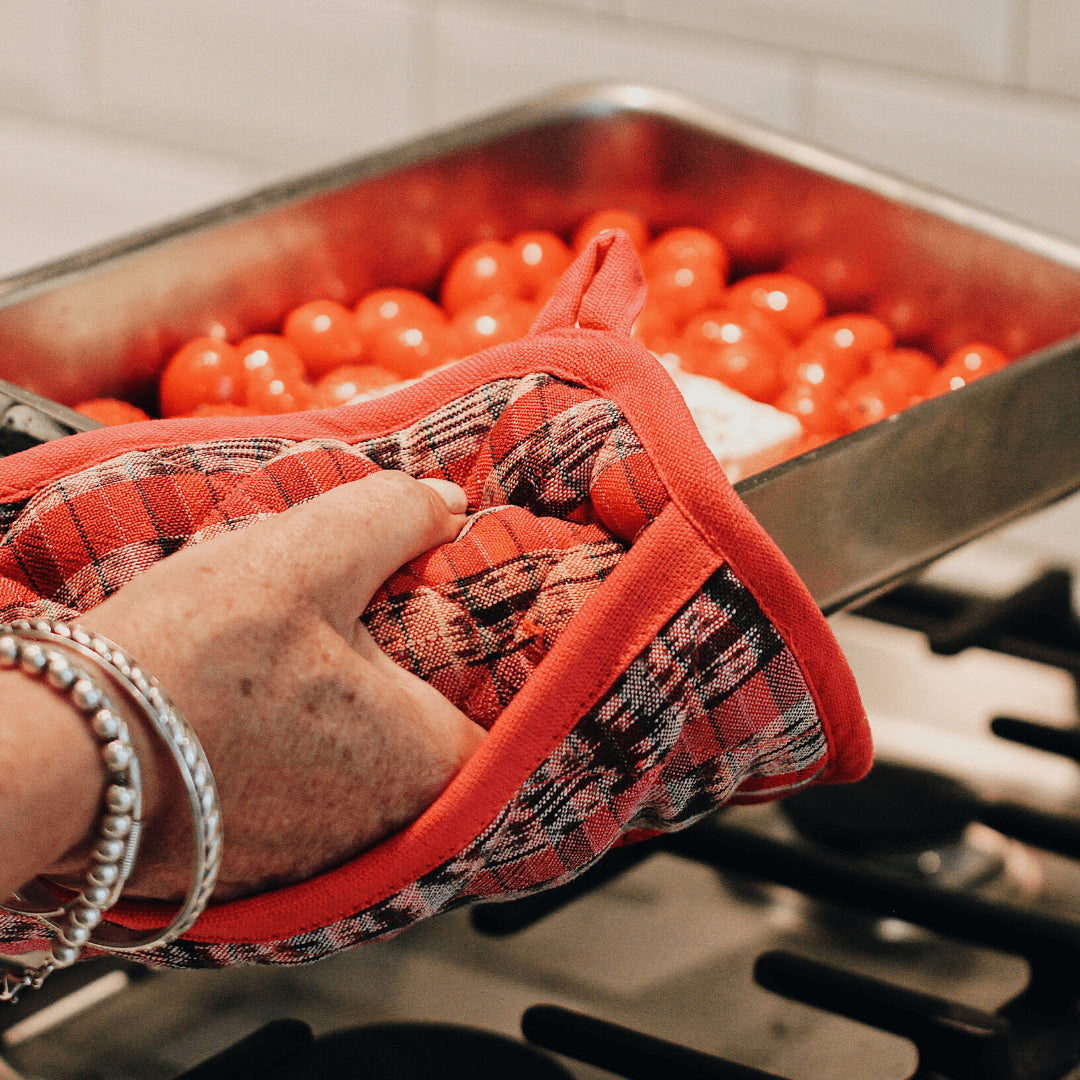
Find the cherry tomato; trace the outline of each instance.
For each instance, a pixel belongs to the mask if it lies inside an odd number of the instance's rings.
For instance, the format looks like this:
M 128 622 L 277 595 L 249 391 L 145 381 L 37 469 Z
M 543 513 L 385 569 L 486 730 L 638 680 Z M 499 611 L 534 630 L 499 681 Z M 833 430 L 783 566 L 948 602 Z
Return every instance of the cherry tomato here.
M 302 378 L 304 374 L 304 364 L 295 348 L 282 335 L 267 333 L 252 335 L 242 340 L 235 347 L 240 356 L 246 380 L 252 372 L 268 369 Z
M 530 231 L 521 233 L 511 239 L 509 246 L 515 257 L 518 272 L 522 285 L 521 295 L 527 299 L 534 299 L 550 279 L 558 279 L 572 262 L 573 253 L 560 237 L 549 231 Z
M 871 374 L 880 370 L 889 370 L 910 393 L 920 393 L 939 368 L 930 355 L 917 349 L 903 347 L 882 350 L 872 355 L 868 361 Z
M 724 308 L 711 308 L 696 315 L 685 325 L 680 339 L 687 347 L 718 346 L 725 344 L 738 344 L 750 340 L 760 342 L 772 351 L 777 361 L 788 351 L 789 343 L 767 320 L 763 320 L 750 311 L 734 311 Z
M 950 391 L 958 389 L 1005 366 L 1008 362 L 1004 354 L 991 346 L 973 343 L 956 350 L 947 358 L 945 364 L 924 384 L 923 391 L 928 398 Z
M 266 386 L 276 377 L 292 383 L 303 383 L 305 375 L 303 362 L 293 346 L 281 335 L 266 333 L 249 336 L 237 344 L 236 349 L 241 358 L 243 394 L 239 403 L 254 406 L 259 413 L 294 411 L 290 409 L 269 409 L 255 404 L 252 400 L 253 393 L 262 400 L 267 398 Z
M 412 323 L 403 321 L 385 328 L 372 340 L 369 352 L 370 362 L 388 370 L 402 379 L 415 378 L 456 356 L 450 328 L 444 323 Z
M 996 312 L 992 318 L 993 328 L 992 332 L 993 340 L 998 342 L 1003 354 L 1011 358 L 1015 358 L 1025 356 L 1036 349 L 1047 340 L 1054 340 L 1056 336 L 1053 332 L 1044 337 L 1042 328 L 1030 324 L 1025 321 L 1025 315 L 1022 311 L 1006 309 Z M 1062 337 L 1071 335 L 1072 327 L 1062 326 L 1056 335 Z
M 645 276 L 650 300 L 665 311 L 676 325 L 681 326 L 694 315 L 717 302 L 723 290 L 723 280 L 716 266 L 704 262 L 693 265 L 673 261 L 664 263 L 654 263 L 652 270 Z
M 309 377 L 315 380 L 339 365 L 357 362 L 362 350 L 362 341 L 352 312 L 333 300 L 321 299 L 304 304 L 292 310 L 284 320 L 283 335 L 299 353 Z
M 738 341 L 748 334 L 767 344 L 779 358 L 791 351 L 791 341 L 776 325 L 771 319 L 751 307 L 733 308 L 724 306 L 705 310 L 693 317 L 684 328 L 683 336 L 691 340 L 699 338 L 709 341 L 724 341 L 731 343 Z
M 797 382 L 784 389 L 774 403 L 775 407 L 799 418 L 805 433 L 834 437 L 847 429 L 838 409 L 836 397 L 831 390 L 822 391 L 819 387 L 805 383 Z
M 748 337 L 741 341 L 686 348 L 681 354 L 683 367 L 693 373 L 712 377 L 740 393 L 759 401 L 772 402 L 782 387 L 775 353 L 760 341 Z
M 323 376 L 316 385 L 316 400 L 320 406 L 331 408 L 346 404 L 360 395 L 394 385 L 400 381 L 400 377 L 386 369 L 373 364 L 342 366 Z
M 454 335 L 458 356 L 468 356 L 494 345 L 516 340 L 527 334 L 535 316 L 535 307 L 523 301 L 497 296 L 482 300 L 459 313 L 451 322 L 451 330 Z
M 923 388 L 923 392 L 926 397 L 935 397 L 953 390 L 961 389 L 973 380 L 967 377 L 957 369 L 946 366 L 939 369 L 926 383 Z
M 756 309 L 770 318 L 793 340 L 801 340 L 817 322 L 824 317 L 826 310 L 825 300 L 820 291 L 805 281 L 788 274 L 775 273 L 754 275 L 744 278 L 730 288 L 726 301 L 733 307 L 747 306 Z
M 811 249 L 807 249 L 791 256 L 783 263 L 782 271 L 808 281 L 820 290 L 834 307 L 845 308 L 861 307 L 872 294 L 874 289 L 874 276 L 868 256 L 849 252 L 831 252 Z
M 362 342 L 366 345 L 387 326 L 405 321 L 419 325 L 423 323 L 446 323 L 445 314 L 440 307 L 426 296 L 414 290 L 401 288 L 381 288 L 369 293 L 358 302 L 354 309 L 354 317 Z
M 711 224 L 738 269 L 743 272 L 756 272 L 777 266 L 790 242 L 787 234 L 792 203 L 761 177 L 762 182 L 752 183 L 735 199 L 723 207 Z
M 441 294 L 442 305 L 450 319 L 474 303 L 493 295 L 520 298 L 526 289 L 517 257 L 508 245 L 498 241 L 485 241 L 468 247 L 453 260 L 443 279 Z
M 889 327 L 881 320 L 873 316 L 859 313 L 846 313 L 825 319 L 819 323 L 807 334 L 802 343 L 803 347 L 824 349 L 846 355 L 859 362 L 866 360 L 872 353 L 893 347 L 895 337 Z
M 784 381 L 791 384 L 803 383 L 814 387 L 823 394 L 827 393 L 838 397 L 862 372 L 861 367 L 853 363 L 850 357 L 820 349 L 807 349 L 801 346 L 785 356 L 780 365 L 780 374 Z
M 249 370 L 247 378 L 247 392 L 245 404 L 259 415 L 291 413 L 306 410 L 315 404 L 314 388 L 299 375 L 287 370 L 277 370 L 268 364 Z
M 881 294 L 872 299 L 870 306 L 871 312 L 891 328 L 897 341 L 911 344 L 925 342 L 930 336 L 933 326 L 933 321 L 928 300 L 912 293 L 900 291 Z
M 159 400 L 161 416 L 174 417 L 188 414 L 201 404 L 238 402 L 243 396 L 243 367 L 241 354 L 226 342 L 206 337 L 200 337 L 189 342 L 179 349 L 166 364 L 159 381 Z
M 797 348 L 790 353 L 782 366 L 782 375 L 789 381 L 803 381 L 819 384 L 827 383 L 840 390 L 867 372 L 870 354 L 893 345 L 893 335 L 884 323 L 872 316 L 850 313 L 824 320 L 816 325 Z
M 972 313 L 964 311 L 960 306 L 960 302 L 954 299 L 951 307 L 948 298 L 940 301 L 934 313 L 934 327 L 929 339 L 928 350 L 934 355 L 947 358 L 968 344 L 976 341 L 983 332 L 983 320 Z
M 194 417 L 233 417 L 258 415 L 255 409 L 249 406 L 232 403 L 220 403 L 216 404 L 202 404 L 196 407 L 190 415 Z
M 645 347 L 655 353 L 662 354 L 670 351 L 677 336 L 677 328 L 666 311 L 653 302 L 647 301 L 634 322 L 631 331 L 631 337 Z
M 728 255 L 722 243 L 711 233 L 703 229 L 691 227 L 676 227 L 661 233 L 646 249 L 642 261 L 646 274 L 655 266 L 675 263 L 679 265 L 690 266 L 707 263 L 718 269 L 722 283 L 726 278 L 729 267 Z
M 901 410 L 911 403 L 912 393 L 905 388 L 902 378 L 888 369 L 882 369 L 877 372 L 865 375 L 851 385 L 838 403 L 838 409 L 848 430 L 855 430 L 881 420 Z
M 76 411 L 107 426 L 113 426 L 149 420 L 149 415 L 143 410 L 125 401 L 113 398 L 100 398 L 83 401 L 73 407 Z
M 634 246 L 639 252 L 644 251 L 648 243 L 649 231 L 643 219 L 630 211 L 612 208 L 596 212 L 584 220 L 575 232 L 572 245 L 575 253 L 580 253 L 599 233 L 613 229 L 620 229 L 627 233 Z
M 544 307 L 557 290 L 562 280 L 562 277 L 554 277 L 546 280 L 541 286 L 533 299 L 533 303 L 537 311 Z
M 944 368 L 955 367 L 970 380 L 995 372 L 1008 365 L 1008 358 L 999 350 L 993 346 L 980 342 L 971 342 L 956 349 L 946 357 Z

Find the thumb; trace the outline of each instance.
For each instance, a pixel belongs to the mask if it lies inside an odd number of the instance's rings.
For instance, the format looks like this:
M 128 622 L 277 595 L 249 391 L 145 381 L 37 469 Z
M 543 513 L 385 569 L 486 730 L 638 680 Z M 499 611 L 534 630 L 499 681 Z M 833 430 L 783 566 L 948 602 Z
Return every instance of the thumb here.
M 418 480 L 400 471 L 381 471 L 339 487 L 273 518 L 276 534 L 276 555 L 289 565 L 296 590 L 314 600 L 332 625 L 350 639 L 355 623 L 380 585 L 404 564 L 433 547 L 453 540 L 465 523 L 466 495 L 458 485 L 439 479 Z

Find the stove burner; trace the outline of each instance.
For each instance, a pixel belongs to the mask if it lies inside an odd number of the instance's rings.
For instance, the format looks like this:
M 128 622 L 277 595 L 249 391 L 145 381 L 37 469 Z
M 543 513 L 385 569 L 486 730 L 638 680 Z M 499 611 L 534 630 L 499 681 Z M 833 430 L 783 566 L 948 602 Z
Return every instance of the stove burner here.
M 978 823 L 983 805 L 977 793 L 961 780 L 915 766 L 878 761 L 864 780 L 852 785 L 812 788 L 794 795 L 779 806 L 799 837 L 824 848 L 863 860 L 905 876 L 956 889 L 971 889 L 998 882 L 1002 893 L 1033 890 L 1030 860 L 1018 860 L 1019 847 Z M 922 936 L 894 920 L 870 920 L 871 936 L 893 943 Z M 1018 880 L 998 881 L 1017 869 L 1018 861 L 1028 870 Z M 849 913 L 842 921 L 850 932 L 855 930 Z
M 184 1080 L 310 1080 L 315 1077 L 324 1080 L 396 1080 L 474 1080 L 478 1076 L 511 1076 L 518 1080 L 573 1080 L 570 1074 L 547 1055 L 507 1036 L 459 1025 L 434 1023 L 385 1023 L 340 1031 L 312 1041 L 310 1028 L 297 1020 L 273 1022 L 177 1079 Z
M 878 762 L 864 780 L 854 784 L 811 788 L 795 794 L 779 805 L 800 835 L 835 850 L 861 856 L 916 854 L 961 843 L 966 829 L 977 817 L 979 802 L 977 794 L 960 780 L 908 765 Z
M 538 1005 L 527 1009 L 522 1018 L 522 1030 L 529 1041 L 582 1062 L 599 1067 L 620 1077 L 643 1080 L 784 1080 L 774 1074 L 744 1066 L 606 1021 L 558 1006 Z

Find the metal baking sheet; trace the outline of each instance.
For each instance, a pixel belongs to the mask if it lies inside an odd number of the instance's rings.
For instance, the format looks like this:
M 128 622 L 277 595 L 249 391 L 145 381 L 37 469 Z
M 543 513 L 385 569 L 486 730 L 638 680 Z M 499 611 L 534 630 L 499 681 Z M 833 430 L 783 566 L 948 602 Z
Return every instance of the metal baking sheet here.
M 1076 246 L 668 93 L 638 86 L 606 85 L 569 88 L 496 115 L 255 192 L 249 196 L 0 281 L 0 378 L 52 402 L 44 428 L 23 417 L 16 387 L 8 387 L 19 439 L 49 437 L 79 424 L 56 406 L 99 395 L 150 396 L 158 370 L 174 349 L 193 336 L 215 331 L 231 338 L 277 326 L 290 307 L 321 296 L 348 301 L 383 283 L 433 290 L 453 254 L 469 243 L 534 227 L 567 232 L 589 212 L 615 204 L 636 211 L 655 229 L 682 223 L 711 227 L 730 243 L 742 272 L 771 268 L 788 259 L 825 290 L 836 310 L 873 306 L 887 299 L 922 314 L 940 352 L 947 340 L 987 340 L 1022 358 L 1006 370 L 743 481 L 737 489 L 828 612 L 865 598 L 966 541 L 1080 488 L 1080 249 Z

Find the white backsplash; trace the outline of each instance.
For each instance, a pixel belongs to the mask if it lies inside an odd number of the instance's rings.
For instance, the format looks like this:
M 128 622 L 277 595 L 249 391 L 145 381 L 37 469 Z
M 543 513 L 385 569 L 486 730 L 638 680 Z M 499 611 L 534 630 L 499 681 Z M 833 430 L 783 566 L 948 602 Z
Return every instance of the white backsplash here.
M 137 0 L 0 0 L 0 276 L 249 190 L 264 182 L 369 151 L 572 81 L 615 78 L 670 88 L 1073 239 L 1080 240 L 1080 0 L 914 0 L 902 5 L 865 0 L 393 0 L 192 0 L 148 5 Z M 1009 531 L 1003 540 L 1080 563 L 1080 506 L 1075 499 Z
M 66 122 L 107 141 L 112 134 L 204 155 L 243 160 L 280 175 L 370 150 L 570 81 L 615 77 L 674 89 L 1080 240 L 1073 179 L 1080 164 L 1080 0 L 916 0 L 900 5 L 863 0 L 410 0 L 192 0 L 149 5 L 133 0 L 0 0 L 0 111 Z

